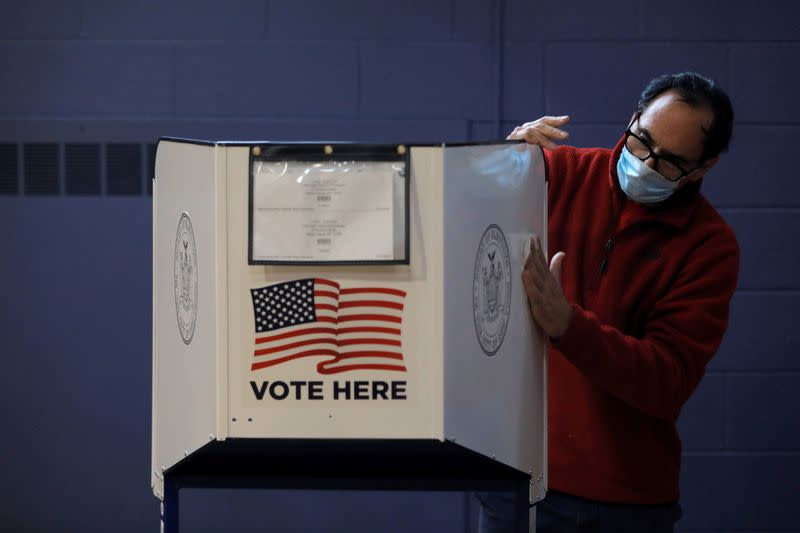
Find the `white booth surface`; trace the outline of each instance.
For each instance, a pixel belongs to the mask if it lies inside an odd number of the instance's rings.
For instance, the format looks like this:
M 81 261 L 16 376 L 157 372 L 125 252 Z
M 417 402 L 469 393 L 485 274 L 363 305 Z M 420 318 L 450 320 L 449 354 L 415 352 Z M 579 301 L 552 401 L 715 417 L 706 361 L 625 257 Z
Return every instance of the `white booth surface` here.
M 545 168 L 540 148 L 521 143 L 419 146 L 303 143 L 293 144 L 193 141 L 164 138 L 158 143 L 153 191 L 153 397 L 152 484 L 155 495 L 163 499 L 163 473 L 211 441 L 233 439 L 360 439 L 448 441 L 531 475 L 531 503 L 544 497 L 546 489 L 546 344 L 532 322 L 520 278 L 531 235 L 538 234 L 545 242 L 547 217 Z

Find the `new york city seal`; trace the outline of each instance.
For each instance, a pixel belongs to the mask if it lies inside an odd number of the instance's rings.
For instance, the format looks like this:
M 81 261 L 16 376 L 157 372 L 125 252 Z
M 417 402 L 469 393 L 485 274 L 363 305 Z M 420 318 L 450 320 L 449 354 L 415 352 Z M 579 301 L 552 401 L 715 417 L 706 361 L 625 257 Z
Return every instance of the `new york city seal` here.
M 184 343 L 188 345 L 192 341 L 195 329 L 197 314 L 198 292 L 198 281 L 196 247 L 192 224 L 188 213 L 183 212 L 180 218 L 177 231 L 174 254 L 174 288 L 177 319 L 179 332 Z
M 473 281 L 473 311 L 475 327 L 479 343 L 484 353 L 489 356 L 496 354 L 502 344 L 508 324 L 510 309 L 511 287 L 510 257 L 507 242 L 501 227 L 492 223 L 484 232 L 479 244 L 475 261 Z

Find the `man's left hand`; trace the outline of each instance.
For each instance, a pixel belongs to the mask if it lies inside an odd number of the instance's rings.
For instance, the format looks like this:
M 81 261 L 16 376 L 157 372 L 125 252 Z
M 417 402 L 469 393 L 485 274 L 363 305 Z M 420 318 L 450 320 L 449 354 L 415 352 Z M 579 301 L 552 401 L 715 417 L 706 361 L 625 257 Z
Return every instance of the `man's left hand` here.
M 554 255 L 548 269 L 546 258 L 538 236 L 534 236 L 530 243 L 530 253 L 526 261 L 522 275 L 524 286 L 531 311 L 535 320 L 549 337 L 558 338 L 567 330 L 572 316 L 572 308 L 565 296 L 561 284 L 561 270 L 565 254 L 561 251 Z

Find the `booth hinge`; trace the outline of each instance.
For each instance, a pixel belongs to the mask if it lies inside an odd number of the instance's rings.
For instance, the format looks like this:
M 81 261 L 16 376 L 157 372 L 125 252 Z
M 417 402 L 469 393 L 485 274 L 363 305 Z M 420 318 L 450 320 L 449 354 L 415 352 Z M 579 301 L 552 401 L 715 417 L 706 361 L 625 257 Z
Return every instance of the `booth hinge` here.
M 532 505 L 537 502 L 543 498 L 545 492 L 543 486 L 542 486 L 544 478 L 543 474 L 539 474 L 537 477 L 531 476 L 529 483 L 529 504 Z

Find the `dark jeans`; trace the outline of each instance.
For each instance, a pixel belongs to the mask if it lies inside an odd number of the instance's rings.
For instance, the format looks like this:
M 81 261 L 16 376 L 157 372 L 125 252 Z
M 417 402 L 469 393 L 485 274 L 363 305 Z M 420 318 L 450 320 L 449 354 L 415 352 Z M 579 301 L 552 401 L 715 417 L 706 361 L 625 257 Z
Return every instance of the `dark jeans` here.
M 603 533 L 624 532 L 673 533 L 676 522 L 681 518 L 682 512 L 679 503 L 651 505 L 605 503 L 581 498 L 550 490 L 544 500 L 536 504 L 536 533 L 566 533 L 589 532 Z M 495 492 L 491 493 L 475 493 L 480 503 L 479 533 L 496 533 L 516 531 L 513 521 L 513 501 L 509 493 Z

